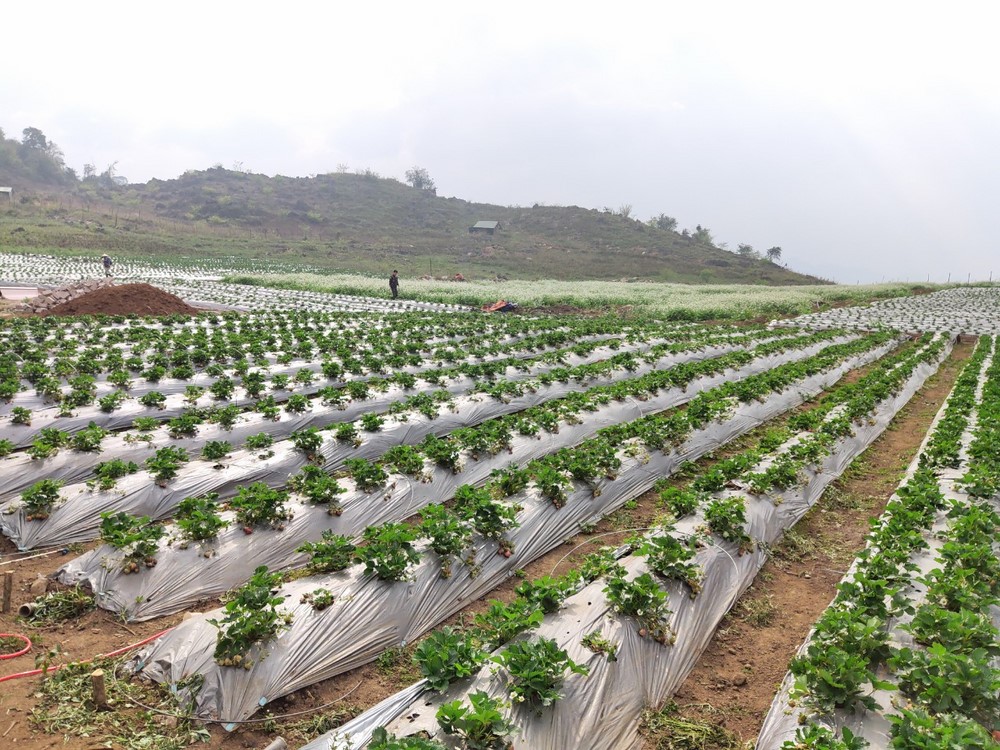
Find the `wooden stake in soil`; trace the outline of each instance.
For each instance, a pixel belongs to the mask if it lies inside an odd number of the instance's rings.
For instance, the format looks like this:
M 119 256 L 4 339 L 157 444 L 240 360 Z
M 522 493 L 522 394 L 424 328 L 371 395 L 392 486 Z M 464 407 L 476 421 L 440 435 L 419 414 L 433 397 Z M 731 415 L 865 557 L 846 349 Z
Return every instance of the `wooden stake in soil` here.
M 93 701 L 95 706 L 99 709 L 103 710 L 109 708 L 107 703 L 104 674 L 103 669 L 98 669 L 91 673 L 92 686 L 93 690 Z
M 7 571 L 3 573 L 2 613 L 5 614 L 9 613 L 11 608 L 11 601 L 13 586 L 13 571 Z

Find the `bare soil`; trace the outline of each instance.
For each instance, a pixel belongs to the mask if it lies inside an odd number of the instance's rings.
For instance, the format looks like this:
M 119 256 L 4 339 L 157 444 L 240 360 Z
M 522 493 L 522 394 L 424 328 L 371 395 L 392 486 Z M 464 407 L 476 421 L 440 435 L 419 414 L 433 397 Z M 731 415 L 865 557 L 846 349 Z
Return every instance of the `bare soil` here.
M 174 295 L 145 283 L 134 283 L 104 287 L 45 310 L 40 314 L 47 316 L 97 315 L 171 315 L 175 314 L 194 315 L 202 312 Z

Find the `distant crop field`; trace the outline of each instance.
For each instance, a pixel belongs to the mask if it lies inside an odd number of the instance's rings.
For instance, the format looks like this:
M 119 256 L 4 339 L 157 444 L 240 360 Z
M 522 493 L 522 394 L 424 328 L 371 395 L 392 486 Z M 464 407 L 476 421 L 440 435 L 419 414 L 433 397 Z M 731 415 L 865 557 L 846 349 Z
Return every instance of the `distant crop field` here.
M 910 284 L 896 283 L 866 285 L 768 286 L 736 285 L 691 285 L 648 282 L 527 280 L 492 281 L 459 281 L 428 279 L 402 279 L 399 290 L 402 298 L 473 306 L 478 307 L 504 298 L 523 307 L 570 306 L 585 309 L 594 309 L 633 306 L 650 315 L 692 320 L 723 319 L 806 313 L 824 305 L 865 302 L 875 299 L 910 295 L 917 289 L 927 289 Z M 364 276 L 297 273 L 256 275 L 229 277 L 227 281 L 273 287 L 347 294 L 383 296 L 388 293 L 387 280 Z

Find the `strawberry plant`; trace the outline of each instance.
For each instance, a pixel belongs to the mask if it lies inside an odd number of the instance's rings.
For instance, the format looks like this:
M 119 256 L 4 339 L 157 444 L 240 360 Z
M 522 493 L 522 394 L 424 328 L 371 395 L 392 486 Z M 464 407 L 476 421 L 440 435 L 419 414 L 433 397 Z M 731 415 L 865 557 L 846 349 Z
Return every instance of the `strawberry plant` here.
M 186 449 L 173 446 L 166 446 L 157 450 L 154 455 L 146 460 L 145 467 L 153 476 L 157 484 L 161 486 L 166 486 L 167 482 L 176 476 L 182 464 L 188 461 L 188 455 Z
M 398 445 L 392 447 L 383 454 L 381 461 L 384 465 L 397 473 L 414 476 L 422 475 L 424 468 L 424 457 L 415 447 L 407 445 Z
M 421 452 L 429 459 L 437 464 L 450 469 L 455 473 L 460 472 L 460 452 L 458 446 L 453 442 L 428 434 L 420 445 Z
M 550 501 L 557 508 L 562 508 L 568 499 L 567 491 L 571 486 L 570 479 L 559 470 L 545 463 L 538 461 L 528 465 L 536 486 L 543 497 Z
M 667 507 L 677 519 L 693 514 L 705 496 L 694 489 L 688 489 L 676 487 L 666 487 L 660 491 L 659 498 L 660 502 Z
M 440 630 L 434 631 L 419 643 L 415 650 L 413 659 L 432 689 L 444 693 L 453 681 L 473 675 L 485 662 L 487 655 L 467 633 L 446 626 Z
M 436 712 L 436 718 L 444 733 L 461 738 L 462 746 L 468 750 L 508 750 L 511 746 L 509 738 L 515 727 L 502 713 L 503 703 L 480 690 L 470 694 L 468 705 L 459 700 L 452 701 L 441 705 Z
M 160 424 L 159 420 L 153 417 L 136 417 L 132 424 L 133 428 L 140 432 L 149 432 L 158 428 Z
M 139 403 L 149 408 L 164 409 L 166 402 L 166 396 L 160 392 L 153 390 L 155 391 L 149 391 L 138 398 Z
M 175 439 L 179 439 L 196 435 L 202 420 L 196 413 L 191 412 L 187 412 L 167 421 L 167 430 L 170 436 Z
M 574 662 L 564 650 L 560 649 L 554 640 L 542 638 L 536 641 L 518 641 L 510 644 L 492 660 L 506 671 L 513 703 L 527 702 L 536 705 L 549 706 L 559 699 L 559 690 L 567 670 L 573 673 L 583 675 L 589 674 L 589 668 Z
M 311 402 L 307 396 L 300 394 L 291 394 L 285 404 L 286 411 L 293 414 L 303 413 L 311 408 Z
M 40 431 L 40 435 L 33 442 L 27 453 L 32 459 L 40 460 L 54 456 L 58 453 L 60 446 L 64 445 L 67 438 L 66 434 L 52 428 L 44 428 Z
M 109 432 L 91 421 L 87 427 L 73 435 L 70 439 L 70 443 L 74 450 L 85 452 L 95 452 L 100 451 L 102 440 Z
M 604 590 L 612 609 L 617 613 L 635 618 L 639 624 L 638 634 L 642 637 L 649 636 L 661 644 L 673 643 L 674 636 L 665 620 L 672 612 L 667 606 L 667 595 L 647 572 L 632 580 L 628 580 L 621 576 L 610 578 Z
M 291 490 L 303 496 L 313 505 L 323 504 L 328 506 L 329 515 L 340 516 L 344 510 L 336 498 L 346 491 L 335 478 L 329 475 L 319 467 L 308 465 L 303 468 L 300 473 L 289 478 L 288 485 Z
M 581 640 L 581 645 L 596 654 L 604 654 L 608 662 L 613 662 L 617 661 L 617 656 L 618 644 L 609 640 L 602 635 L 600 630 L 595 630 L 585 635 Z
M 189 385 L 185 387 L 184 394 L 185 401 L 193 407 L 199 399 L 205 392 L 205 388 L 200 386 Z
M 888 717 L 891 724 L 890 742 L 889 749 L 894 750 L 941 750 L 945 749 L 978 750 L 1000 750 L 1000 745 L 995 732 L 993 736 L 981 725 L 967 717 L 957 714 L 946 713 L 940 714 L 928 712 L 919 708 L 901 708 L 899 713 Z
M 362 429 L 367 432 L 375 432 L 379 431 L 385 422 L 385 418 L 380 414 L 372 412 L 368 412 L 360 417 L 360 421 Z
M 292 617 L 291 613 L 280 613 L 277 608 L 285 600 L 274 591 L 281 583 L 281 574 L 269 572 L 266 566 L 259 566 L 248 582 L 228 595 L 221 620 L 209 619 L 209 623 L 218 629 L 217 639 L 214 654 L 215 661 L 222 666 L 235 666 L 250 669 L 254 662 L 249 657 L 252 649 L 261 646 L 290 624 Z
M 131 461 L 127 462 L 121 459 L 112 459 L 98 464 L 94 468 L 95 479 L 88 481 L 87 486 L 105 491 L 112 489 L 119 478 L 136 473 L 139 469 L 138 465 Z
M 543 576 L 532 581 L 524 581 L 515 588 L 516 594 L 533 605 L 539 607 L 546 614 L 554 613 L 559 609 L 566 598 L 577 591 L 580 575 L 574 572 L 559 578 L 553 578 L 549 576 Z
M 302 595 L 300 599 L 300 603 L 310 603 L 315 611 L 322 611 L 332 605 L 336 600 L 336 595 L 327 589 L 321 587 Z
M 743 498 L 737 497 L 730 497 L 710 501 L 705 509 L 705 518 L 709 530 L 728 542 L 738 545 L 739 553 L 752 552 L 754 547 L 753 541 L 746 532 L 745 502 Z
M 272 396 L 268 395 L 258 400 L 254 405 L 254 410 L 260 414 L 265 418 L 272 421 L 278 421 L 280 418 L 280 408 Z
M 42 479 L 22 492 L 21 498 L 26 514 L 25 521 L 43 520 L 48 518 L 53 508 L 60 499 L 59 490 L 62 485 L 61 481 L 50 479 Z
M 698 565 L 691 562 L 695 555 L 692 542 L 684 543 L 666 533 L 644 539 L 636 551 L 637 554 L 646 556 L 649 567 L 664 578 L 682 581 L 690 589 L 692 599 L 700 592 L 702 572 Z
M 365 564 L 365 573 L 386 581 L 401 581 L 405 579 L 409 566 L 419 561 L 419 556 L 412 543 L 417 539 L 417 531 L 407 524 L 390 522 L 379 526 L 368 527 L 363 534 L 364 546 L 358 548 L 355 555 L 355 561 Z
M 526 488 L 530 480 L 531 476 L 527 470 L 513 464 L 505 468 L 493 470 L 490 475 L 490 486 L 494 488 L 499 492 L 501 497 L 509 497 L 517 494 Z
M 267 526 L 279 530 L 284 530 L 286 521 L 292 519 L 293 512 L 284 506 L 288 499 L 287 492 L 272 488 L 262 482 L 256 482 L 248 486 L 241 486 L 229 504 L 236 513 L 236 522 L 243 526 L 244 533 L 249 534 L 253 532 L 254 527 Z
M 320 364 L 321 371 L 324 377 L 329 380 L 338 380 L 343 374 L 343 367 L 336 361 L 328 359 L 324 359 Z
M 876 680 L 868 659 L 863 656 L 845 650 L 834 642 L 811 641 L 805 654 L 794 658 L 788 668 L 796 681 L 790 695 L 795 699 L 802 698 L 807 705 L 821 712 L 829 712 L 839 708 L 849 708 L 858 703 L 873 711 L 879 706 L 866 691 L 874 686 L 892 689 L 894 685 Z
M 215 539 L 220 531 L 228 526 L 228 521 L 222 520 L 217 503 L 218 496 L 215 492 L 200 496 L 186 498 L 179 503 L 175 515 L 175 523 L 180 530 L 182 538 L 189 541 L 209 541 Z
M 911 621 L 900 628 L 911 633 L 916 641 L 922 645 L 929 646 L 934 643 L 940 643 L 952 652 L 962 654 L 981 649 L 992 657 L 1000 655 L 1000 631 L 994 626 L 988 613 L 964 608 L 954 612 L 930 603 L 925 603 L 917 609 Z
M 319 454 L 319 450 L 322 444 L 323 440 L 322 436 L 315 427 L 311 427 L 304 430 L 293 432 L 290 438 L 294 446 L 305 454 L 309 460 L 316 460 Z
M 265 450 L 273 445 L 274 440 L 272 436 L 264 431 L 247 437 L 244 443 L 247 449 L 252 451 Z
M 579 570 L 582 580 L 589 583 L 601 578 L 620 577 L 624 576 L 626 572 L 625 568 L 616 560 L 614 547 L 606 546 L 586 556 L 580 566 Z
M 202 458 L 208 461 L 219 461 L 227 457 L 234 447 L 227 441 L 208 440 L 203 446 L 201 454 Z
M 98 399 L 98 405 L 101 411 L 107 413 L 113 412 L 126 400 L 127 394 L 123 391 L 117 389 Z
M 360 446 L 360 441 L 357 429 L 352 422 L 344 422 L 338 424 L 334 431 L 334 436 L 336 440 L 343 442 L 349 442 Z
M 368 746 L 368 750 L 447 750 L 444 746 L 437 742 L 418 737 L 410 737 L 398 738 L 394 735 L 389 734 L 384 727 L 379 727 L 372 731 L 372 738 Z
M 988 652 L 984 649 L 976 649 L 963 653 L 954 653 L 940 643 L 935 643 L 926 649 L 901 648 L 887 663 L 898 674 L 900 691 L 935 714 L 959 712 L 984 723 L 989 722 L 1000 716 L 1000 671 L 991 664 Z
M 487 538 L 499 540 L 506 531 L 517 527 L 516 515 L 518 508 L 493 501 L 488 490 L 475 488 L 470 485 L 462 485 L 455 491 L 455 510 L 460 516 L 471 523 L 476 532 Z M 503 550 L 510 551 L 511 547 L 502 547 L 502 553 L 509 557 Z
M 521 632 L 539 627 L 544 619 L 544 615 L 539 607 L 526 600 L 520 598 L 509 604 L 497 600 L 491 601 L 487 610 L 476 615 L 474 619 L 477 635 L 490 649 L 494 649 L 508 642 Z
M 794 740 L 788 740 L 782 744 L 780 750 L 865 750 L 869 745 L 867 741 L 855 735 L 847 727 L 843 729 L 842 737 L 838 738 L 834 732 L 818 725 L 809 725 L 798 730 Z
M 241 384 L 249 397 L 255 399 L 259 397 L 264 390 L 266 383 L 264 375 L 259 372 L 255 371 L 253 372 L 248 372 L 242 376 Z
M 311 559 L 307 566 L 312 573 L 322 573 L 339 571 L 348 568 L 354 560 L 356 548 L 349 537 L 335 533 L 329 529 L 322 532 L 321 541 L 303 543 L 295 551 L 311 555 Z
M 367 493 L 371 493 L 385 486 L 388 477 L 386 473 L 380 466 L 362 458 L 354 458 L 345 460 L 345 467 L 358 488 Z
M 135 517 L 123 512 L 114 513 L 106 512 L 99 514 L 102 520 L 100 533 L 102 541 L 112 547 L 125 552 L 121 570 L 127 574 L 140 572 L 140 565 L 150 568 L 155 566 L 159 539 L 166 533 L 162 525 L 151 523 L 149 517 Z
M 441 577 L 448 578 L 451 574 L 452 558 L 459 556 L 471 545 L 472 529 L 468 523 L 442 505 L 430 505 L 420 511 L 421 521 L 419 527 L 420 533 L 430 539 L 430 547 L 441 559 Z
M 352 380 L 345 383 L 345 388 L 352 401 L 362 401 L 368 398 L 369 392 L 369 387 L 367 383 L 359 380 Z
M 242 415 L 242 410 L 235 404 L 230 404 L 224 407 L 212 406 L 207 415 L 208 420 L 226 430 L 231 430 Z
M 210 385 L 208 390 L 216 400 L 230 400 L 235 391 L 235 384 L 233 380 L 227 376 L 223 376 L 218 378 Z

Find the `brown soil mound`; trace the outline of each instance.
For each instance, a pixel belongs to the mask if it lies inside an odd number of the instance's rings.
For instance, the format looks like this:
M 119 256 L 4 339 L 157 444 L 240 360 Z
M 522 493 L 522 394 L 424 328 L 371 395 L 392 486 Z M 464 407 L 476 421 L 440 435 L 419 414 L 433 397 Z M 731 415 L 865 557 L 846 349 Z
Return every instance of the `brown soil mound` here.
M 193 315 L 201 312 L 178 297 L 145 283 L 129 284 L 110 286 L 91 292 L 41 312 L 44 316 L 84 315 L 167 315 L 178 314 Z

